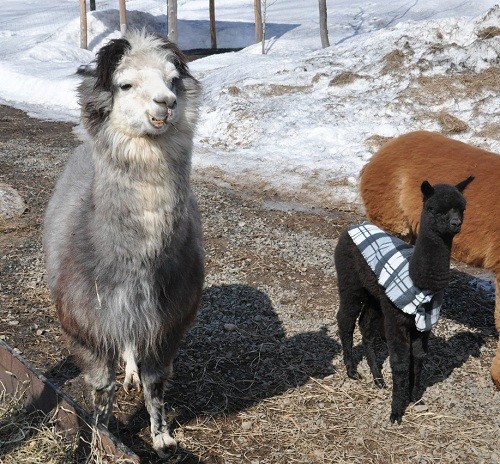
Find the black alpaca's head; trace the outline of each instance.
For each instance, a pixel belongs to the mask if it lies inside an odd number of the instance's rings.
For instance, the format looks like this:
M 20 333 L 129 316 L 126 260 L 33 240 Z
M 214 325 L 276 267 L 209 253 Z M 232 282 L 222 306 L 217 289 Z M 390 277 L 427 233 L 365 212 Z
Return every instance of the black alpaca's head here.
M 431 185 L 428 181 L 424 181 L 421 185 L 421 190 L 423 194 L 423 207 L 421 221 L 421 227 L 425 226 L 442 236 L 452 236 L 459 232 L 463 221 L 463 217 L 466 205 L 466 200 L 462 192 L 475 177 L 470 176 L 456 185 L 442 184 Z

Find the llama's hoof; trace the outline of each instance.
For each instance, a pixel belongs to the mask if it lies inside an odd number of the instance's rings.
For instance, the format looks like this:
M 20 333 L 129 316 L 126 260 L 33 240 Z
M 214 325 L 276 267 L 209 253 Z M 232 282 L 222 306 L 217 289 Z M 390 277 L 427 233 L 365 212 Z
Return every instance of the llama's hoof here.
M 392 412 L 390 416 L 390 422 L 394 424 L 395 422 L 399 425 L 401 425 L 402 421 L 403 413 L 397 412 Z
M 379 388 L 381 389 L 386 388 L 386 384 L 383 378 L 375 378 L 374 381 L 375 385 Z
M 175 451 L 177 444 L 176 440 L 172 437 L 168 431 L 166 432 L 162 432 L 152 437 L 153 447 L 157 454 L 162 458 L 167 458 L 171 453 Z
M 141 384 L 139 376 L 137 372 L 133 372 L 129 374 L 131 375 L 126 375 L 126 376 L 123 383 L 123 389 L 124 389 L 126 393 L 131 393 L 130 392 L 133 388 L 139 392 L 141 391 Z

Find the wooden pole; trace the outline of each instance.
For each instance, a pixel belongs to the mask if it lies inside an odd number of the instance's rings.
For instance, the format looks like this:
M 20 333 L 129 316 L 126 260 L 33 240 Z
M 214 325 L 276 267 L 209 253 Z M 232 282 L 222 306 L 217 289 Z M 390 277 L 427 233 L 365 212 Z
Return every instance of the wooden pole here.
M 263 39 L 263 34 L 262 17 L 261 4 L 261 0 L 254 0 L 254 5 L 255 27 L 255 43 L 260 43 Z
M 126 19 L 126 0 L 119 0 L 119 6 L 120 26 L 120 30 L 123 36 L 124 33 L 125 34 L 127 28 Z
M 216 29 L 215 12 L 215 0 L 209 0 L 209 5 L 210 25 L 211 47 L 213 49 L 217 49 Z
M 267 0 L 264 0 L 264 4 L 262 12 L 262 32 L 261 49 L 261 53 L 265 55 L 265 48 L 266 32 L 267 12 Z
M 86 0 L 80 0 L 80 47 L 84 49 L 87 49 L 87 25 L 86 4 Z
M 330 46 L 328 35 L 327 20 L 327 9 L 326 0 L 319 0 L 319 11 L 320 33 L 322 47 L 325 48 Z
M 168 32 L 168 40 L 172 42 L 177 43 L 178 38 L 177 29 L 177 0 L 167 0 L 167 10 Z

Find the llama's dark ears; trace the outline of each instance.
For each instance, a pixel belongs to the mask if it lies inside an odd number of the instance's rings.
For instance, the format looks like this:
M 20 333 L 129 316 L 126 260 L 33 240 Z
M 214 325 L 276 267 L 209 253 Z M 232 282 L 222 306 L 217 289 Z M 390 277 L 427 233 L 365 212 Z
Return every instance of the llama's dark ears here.
M 463 192 L 466 187 L 474 180 L 474 176 L 469 176 L 469 177 L 462 181 L 457 184 L 456 185 L 455 187 L 461 192 Z
M 421 190 L 423 194 L 425 200 L 434 194 L 435 188 L 426 180 L 422 182 L 421 186 Z
M 107 91 L 111 90 L 113 74 L 126 51 L 130 49 L 132 45 L 125 39 L 121 38 L 112 40 L 98 51 L 96 60 L 97 62 L 97 66 L 95 72 L 96 77 L 95 88 L 99 88 Z
M 177 69 L 181 77 L 191 77 L 188 67 L 188 59 L 176 44 L 165 39 L 164 43 L 163 48 L 168 49 L 174 53 L 167 58 L 173 63 Z

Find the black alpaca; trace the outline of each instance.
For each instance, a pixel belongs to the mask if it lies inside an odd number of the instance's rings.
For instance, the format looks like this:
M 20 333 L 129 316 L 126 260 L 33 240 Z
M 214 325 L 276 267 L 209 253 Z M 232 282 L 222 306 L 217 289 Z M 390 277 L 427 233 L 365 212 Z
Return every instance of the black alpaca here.
M 335 252 L 335 264 L 337 272 L 340 302 L 337 317 L 339 332 L 343 349 L 343 356 L 348 376 L 354 379 L 360 378 L 352 359 L 353 333 L 359 315 L 359 324 L 367 360 L 376 385 L 381 388 L 386 386 L 376 359 L 374 341 L 380 332 L 387 342 L 393 378 L 393 391 L 390 421 L 400 424 L 405 410 L 410 402 L 418 400 L 422 363 L 427 351 L 430 329 L 437 319 L 444 289 L 449 284 L 451 247 L 454 235 L 460 231 L 466 202 L 462 192 L 473 179 L 472 175 L 455 186 L 444 184 L 432 186 L 426 181 L 422 182 L 423 206 L 420 221 L 420 230 L 414 247 L 378 229 L 378 236 L 360 244 L 365 246 L 361 252 L 351 235 L 356 233 L 356 225 L 341 233 Z M 396 245 L 396 251 L 392 250 L 390 259 L 384 256 L 397 272 L 388 277 L 377 276 L 363 255 L 370 250 L 378 255 L 384 254 L 376 244 L 390 241 Z M 406 272 L 414 286 L 406 292 L 417 296 L 402 310 L 401 299 L 395 300 L 400 294 L 402 268 L 396 258 L 403 255 L 407 258 Z M 375 228 L 371 225 L 365 224 L 358 227 Z M 415 308 L 413 315 L 407 308 Z

